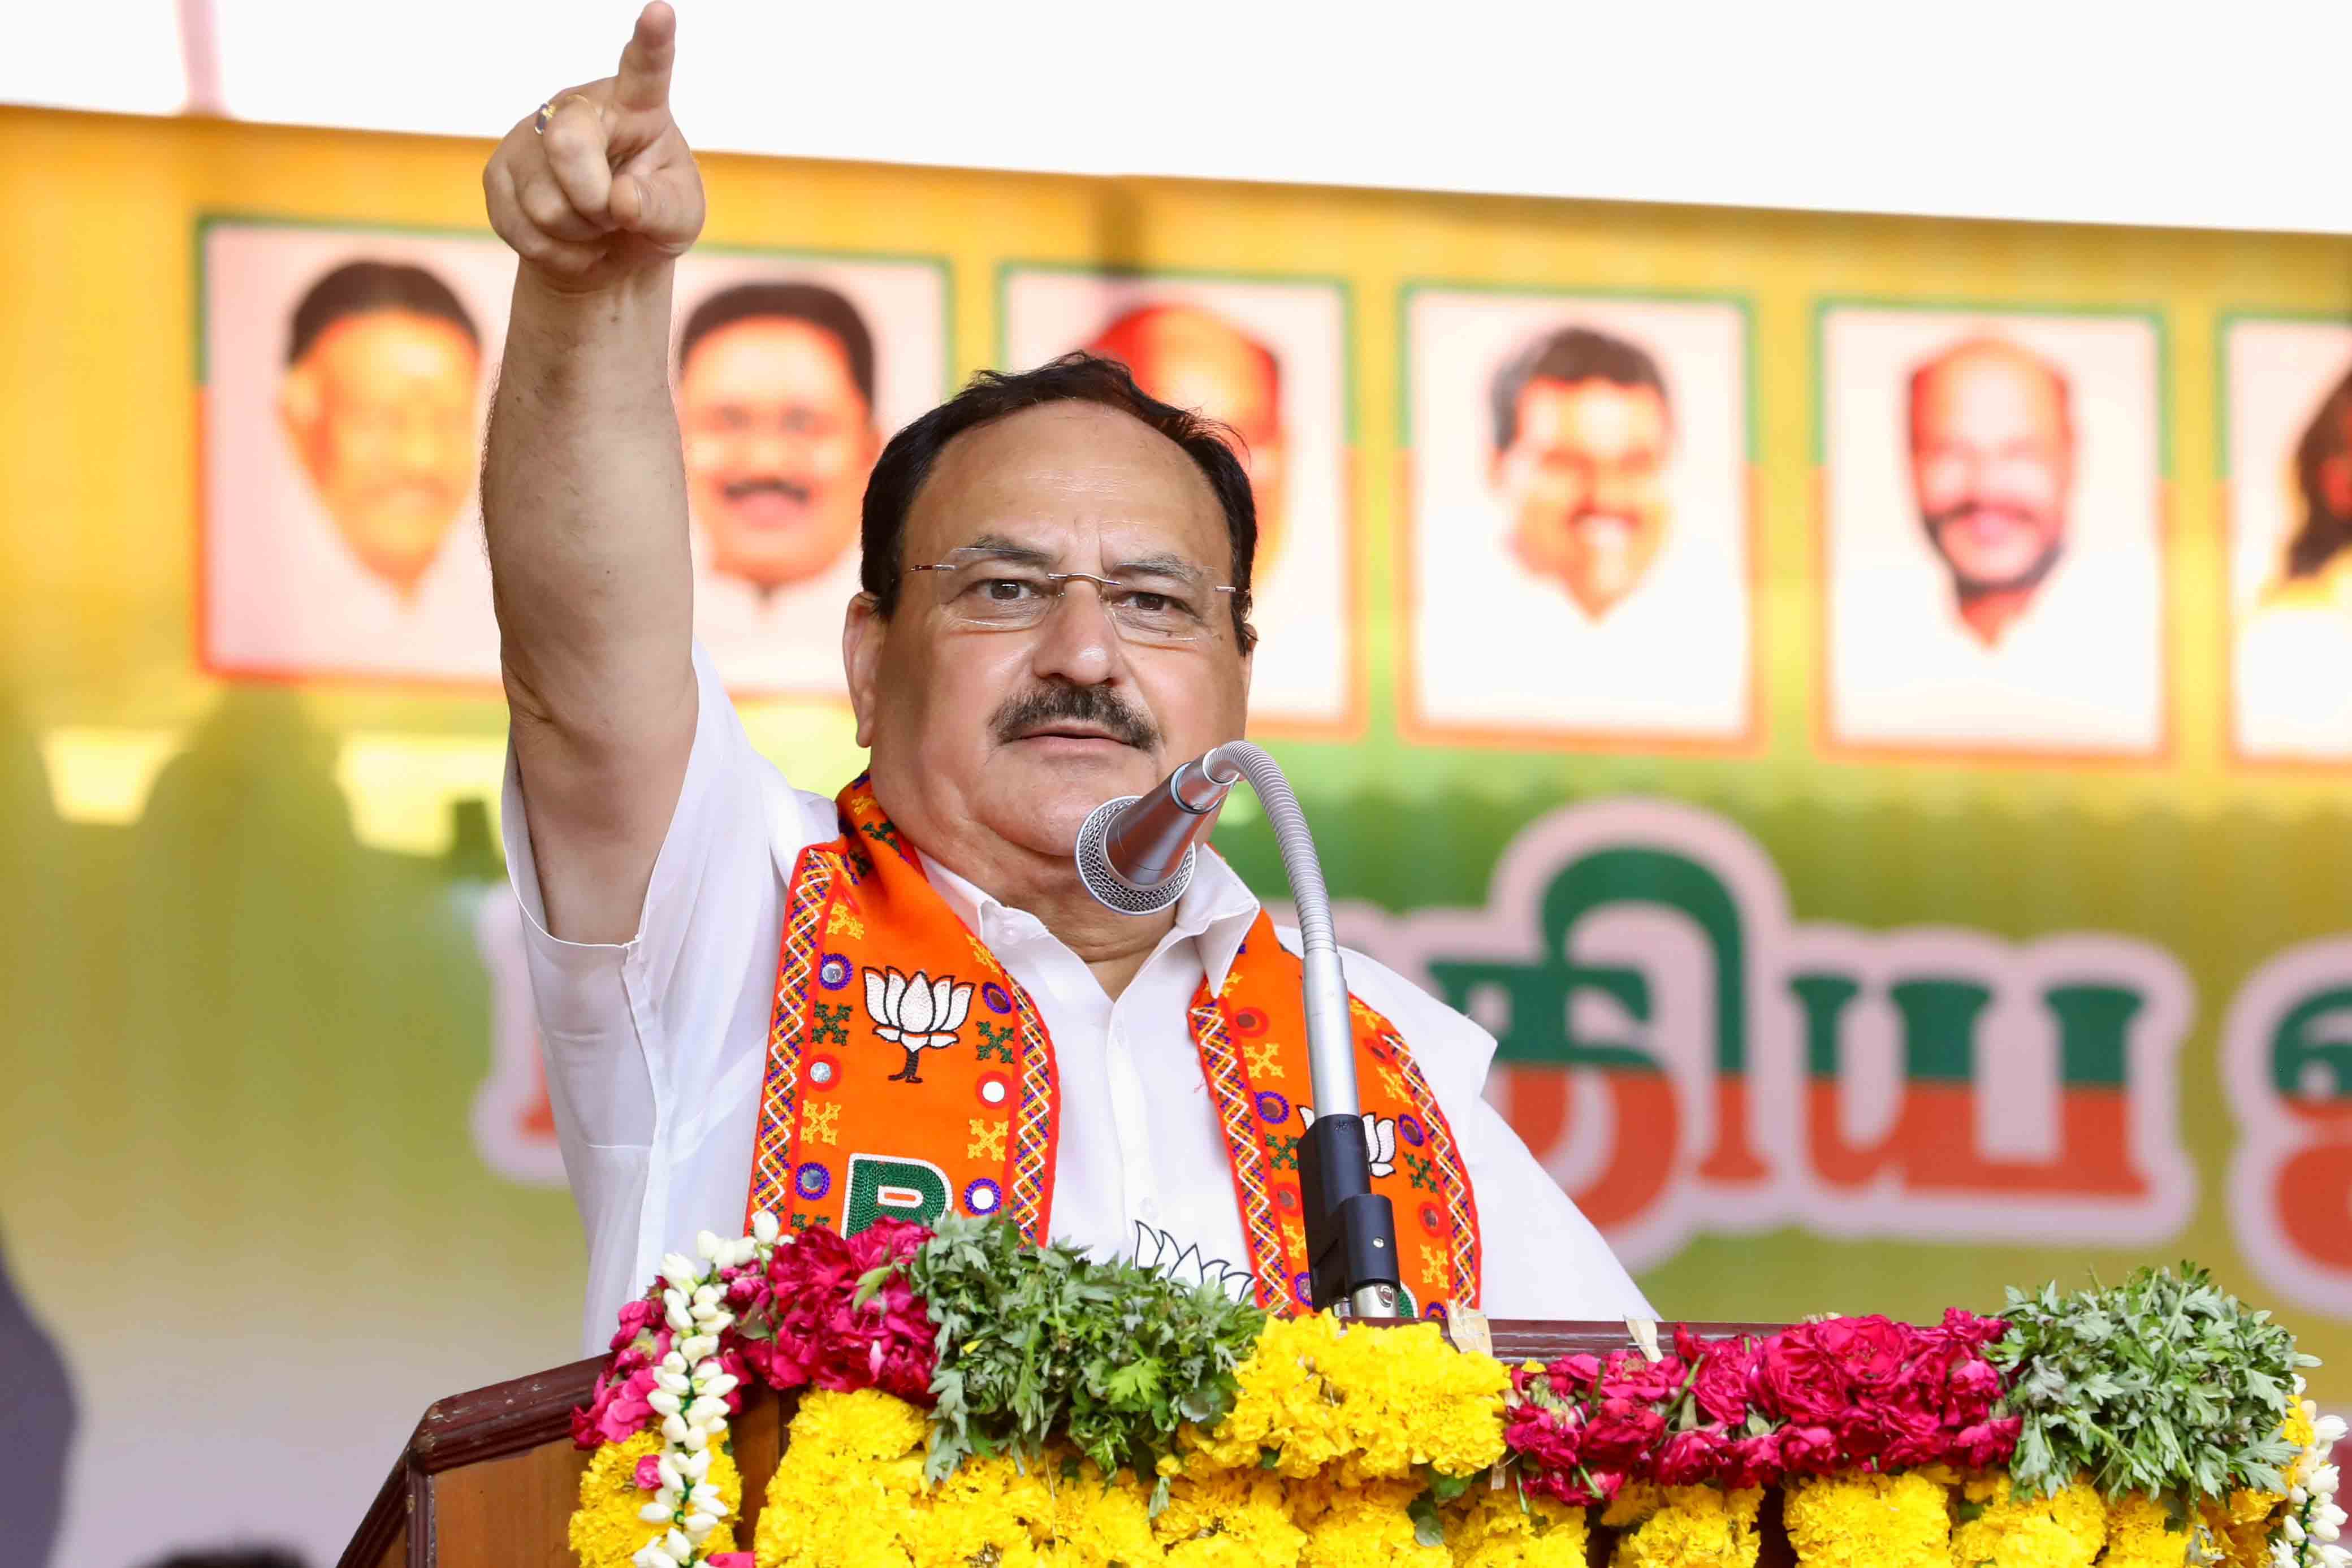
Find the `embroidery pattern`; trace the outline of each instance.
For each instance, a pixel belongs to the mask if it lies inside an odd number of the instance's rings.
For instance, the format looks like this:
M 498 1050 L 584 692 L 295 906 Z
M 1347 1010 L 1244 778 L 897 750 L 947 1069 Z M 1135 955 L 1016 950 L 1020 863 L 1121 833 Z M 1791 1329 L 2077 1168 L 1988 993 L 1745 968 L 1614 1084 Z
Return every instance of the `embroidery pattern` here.
M 1224 1136 L 1255 1285 L 1256 1304 L 1268 1311 L 1285 1312 L 1291 1296 L 1286 1250 L 1279 1238 L 1267 1186 L 1264 1152 L 1251 1122 L 1251 1102 L 1227 1029 L 1223 1010 L 1213 998 L 1202 998 L 1191 1009 L 1190 1019 Z
M 802 1010 L 819 946 L 817 932 L 834 892 L 836 862 L 820 847 L 806 851 L 793 883 L 764 1074 L 751 1186 L 746 1206 L 746 1228 L 751 1214 L 763 1208 L 775 1213 L 792 1208 L 786 1189 L 793 1166 L 800 1060 L 806 1030 Z
M 1443 1174 L 1442 1187 L 1451 1228 L 1452 1301 L 1465 1309 L 1476 1308 L 1481 1269 L 1480 1240 L 1475 1195 L 1448 1124 L 1440 1111 L 1423 1072 L 1393 1034 L 1386 1037 L 1402 1071 L 1419 1121 L 1426 1131 L 1432 1161 Z

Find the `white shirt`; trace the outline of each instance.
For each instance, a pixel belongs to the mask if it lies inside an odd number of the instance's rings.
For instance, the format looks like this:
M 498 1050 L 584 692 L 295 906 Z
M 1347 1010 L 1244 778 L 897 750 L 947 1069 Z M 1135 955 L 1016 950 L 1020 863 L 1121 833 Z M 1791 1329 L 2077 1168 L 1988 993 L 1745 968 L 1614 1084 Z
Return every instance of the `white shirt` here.
M 2156 751 L 2163 737 L 2161 585 L 2154 543 L 2123 542 L 2116 529 L 2082 529 L 2088 540 L 2117 539 L 2105 547 L 2072 545 L 2018 616 L 1989 647 L 1959 619 L 1948 571 L 1866 572 L 1866 566 L 1888 563 L 1894 547 L 1833 574 L 1830 677 L 1832 730 L 1841 741 L 1868 745 L 1980 746 L 2145 753 Z
M 818 577 L 764 592 L 740 576 L 711 569 L 698 534 L 694 587 L 695 633 L 709 653 L 727 689 L 744 695 L 846 695 L 842 646 L 846 607 L 859 590 L 860 552 L 854 540 Z
M 405 597 L 360 562 L 314 503 L 292 512 L 250 511 L 209 521 L 207 654 L 224 668 L 307 674 L 338 674 L 494 682 L 499 675 L 499 643 L 481 525 L 472 506 L 452 522 L 436 556 Z
M 1510 555 L 1504 542 L 1508 518 L 1492 509 L 1456 515 L 1421 540 L 1414 651 L 1417 709 L 1433 725 L 1600 732 L 1733 739 L 1747 730 L 1749 716 L 1749 610 L 1738 538 L 1675 518 L 1657 558 L 1632 591 L 1596 619 L 1560 583 L 1536 575 Z
M 665 1251 L 689 1248 L 699 1229 L 739 1234 L 746 1198 L 787 879 L 801 848 L 839 835 L 834 801 L 793 788 L 751 745 L 708 659 L 698 648 L 698 724 L 678 804 L 655 867 L 635 938 L 624 945 L 572 944 L 549 936 L 527 831 L 521 779 L 509 757 L 503 822 L 508 862 L 522 908 L 559 1144 L 591 1249 L 584 1342 L 593 1353 L 608 1341 L 619 1306 L 646 1289 Z M 1204 977 L 1221 979 L 1260 904 L 1222 859 L 1208 853 L 1169 934 L 1115 1002 L 1079 957 L 1041 925 L 925 858 L 933 886 L 1036 1001 L 1054 1045 L 1062 1100 L 1050 1232 L 1097 1255 L 1159 1258 L 1197 1249 L 1194 1266 L 1212 1278 L 1248 1263 L 1227 1160 L 1185 1014 Z M 1495 1042 L 1483 1030 L 1369 958 L 1346 955 L 1349 988 L 1399 1028 L 1456 1134 L 1473 1182 L 1483 1235 L 1482 1309 L 1500 1317 L 1607 1318 L 1654 1315 L 1598 1234 L 1479 1093 Z

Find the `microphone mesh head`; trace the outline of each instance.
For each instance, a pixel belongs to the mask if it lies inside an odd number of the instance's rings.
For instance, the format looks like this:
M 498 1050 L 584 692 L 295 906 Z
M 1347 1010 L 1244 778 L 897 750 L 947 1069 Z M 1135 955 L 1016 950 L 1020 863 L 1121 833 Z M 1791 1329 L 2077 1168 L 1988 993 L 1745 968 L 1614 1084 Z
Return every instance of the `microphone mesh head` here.
M 1075 859 L 1083 885 L 1100 904 L 1117 912 L 1132 915 L 1152 915 L 1174 904 L 1187 890 L 1193 873 L 1198 851 L 1189 849 L 1176 873 L 1156 887 L 1141 888 L 1128 882 L 1113 869 L 1106 851 L 1109 826 L 1121 810 L 1141 797 L 1131 796 L 1109 800 L 1096 809 L 1080 827 Z

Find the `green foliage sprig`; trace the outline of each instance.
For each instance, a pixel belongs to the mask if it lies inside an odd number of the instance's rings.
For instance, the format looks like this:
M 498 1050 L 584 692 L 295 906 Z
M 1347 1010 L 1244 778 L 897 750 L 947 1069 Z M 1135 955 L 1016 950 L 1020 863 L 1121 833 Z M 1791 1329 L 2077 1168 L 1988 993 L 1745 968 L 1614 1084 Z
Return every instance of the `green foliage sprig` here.
M 2240 1488 L 2284 1492 L 2282 1470 L 2295 1456 L 2279 1432 L 2290 1408 L 2296 1369 L 2317 1362 L 2295 1351 L 2293 1335 L 2266 1312 L 2251 1310 L 2214 1284 L 2205 1270 L 2184 1262 L 2180 1273 L 2143 1268 L 2123 1284 L 2062 1296 L 2053 1283 L 2033 1296 L 2011 1289 L 2005 1312 L 2011 1332 L 1987 1351 L 2011 1383 L 2007 1405 L 2023 1424 L 2011 1471 L 2016 1486 L 2049 1494 L 2083 1475 L 2111 1498 L 2137 1492 L 2163 1500 L 2177 1511 Z
M 1038 1458 L 1049 1435 L 1063 1435 L 1108 1476 L 1128 1466 L 1148 1478 L 1183 1423 L 1212 1427 L 1230 1410 L 1238 1390 L 1234 1370 L 1249 1353 L 1266 1318 L 1256 1307 L 1234 1301 L 1213 1283 L 1193 1288 L 1132 1263 L 1094 1261 L 1066 1247 L 1032 1248 L 1010 1221 L 949 1217 L 907 1267 L 910 1286 L 926 1302 L 939 1335 L 928 1471 L 937 1480 L 971 1453 Z

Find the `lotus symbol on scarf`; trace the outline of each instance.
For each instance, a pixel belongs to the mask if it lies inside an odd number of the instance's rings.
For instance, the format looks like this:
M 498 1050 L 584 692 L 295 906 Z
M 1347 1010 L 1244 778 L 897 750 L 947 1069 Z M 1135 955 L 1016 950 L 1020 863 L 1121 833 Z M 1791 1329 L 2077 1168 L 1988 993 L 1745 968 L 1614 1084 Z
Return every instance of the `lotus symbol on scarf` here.
M 866 1009 L 880 1039 L 899 1045 L 907 1053 L 905 1068 L 890 1076 L 892 1082 L 920 1082 L 918 1071 L 921 1051 L 952 1046 L 958 1040 L 956 1031 L 966 1019 L 974 986 L 969 983 L 958 986 L 950 975 L 934 981 L 919 970 L 910 978 L 894 967 L 885 970 L 865 969 Z
M 1394 1117 L 1381 1117 L 1371 1113 L 1364 1113 L 1361 1117 L 1365 1129 L 1370 1175 L 1382 1178 L 1394 1174 L 1397 1137 L 1397 1124 Z M 1312 1106 L 1300 1104 L 1297 1111 L 1304 1124 L 1311 1126 L 1316 1115 Z

